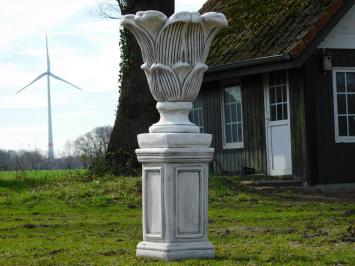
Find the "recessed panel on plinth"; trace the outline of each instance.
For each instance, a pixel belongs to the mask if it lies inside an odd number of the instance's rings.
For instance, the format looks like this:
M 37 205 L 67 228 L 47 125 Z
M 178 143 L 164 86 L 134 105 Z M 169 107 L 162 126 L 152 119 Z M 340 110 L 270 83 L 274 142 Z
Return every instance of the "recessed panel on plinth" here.
M 176 204 L 176 238 L 197 238 L 203 236 L 203 201 L 202 196 L 203 168 L 182 168 L 176 170 L 176 198 L 175 202 Z
M 145 210 L 144 214 L 145 230 L 146 237 L 156 239 L 163 239 L 163 218 L 162 214 L 163 210 L 163 172 L 162 168 L 147 168 L 144 172 L 144 206 Z

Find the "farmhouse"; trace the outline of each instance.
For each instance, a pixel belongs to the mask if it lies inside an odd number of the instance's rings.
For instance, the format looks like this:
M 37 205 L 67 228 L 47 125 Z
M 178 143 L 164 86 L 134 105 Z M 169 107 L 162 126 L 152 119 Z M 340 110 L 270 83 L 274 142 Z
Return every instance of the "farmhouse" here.
M 205 132 L 213 134 L 213 146 L 216 150 L 213 167 L 216 172 L 240 173 L 253 171 L 271 175 L 289 175 L 312 184 L 348 183 L 355 182 L 355 0 L 279 0 L 267 1 L 245 0 L 208 0 L 199 13 L 214 11 L 224 13 L 229 21 L 229 27 L 221 32 L 213 41 L 208 62 L 210 69 L 206 72 L 199 97 L 195 101 L 191 118 Z

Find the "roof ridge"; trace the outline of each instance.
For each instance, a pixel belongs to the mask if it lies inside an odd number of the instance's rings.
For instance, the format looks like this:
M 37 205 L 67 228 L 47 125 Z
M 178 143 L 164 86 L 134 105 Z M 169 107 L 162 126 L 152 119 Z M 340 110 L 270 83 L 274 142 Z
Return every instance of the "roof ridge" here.
M 305 32 L 298 42 L 290 49 L 290 54 L 294 57 L 298 56 L 304 49 L 317 35 L 327 24 L 335 13 L 343 6 L 344 2 L 343 0 L 334 0 L 319 19 L 311 26 L 309 30 Z

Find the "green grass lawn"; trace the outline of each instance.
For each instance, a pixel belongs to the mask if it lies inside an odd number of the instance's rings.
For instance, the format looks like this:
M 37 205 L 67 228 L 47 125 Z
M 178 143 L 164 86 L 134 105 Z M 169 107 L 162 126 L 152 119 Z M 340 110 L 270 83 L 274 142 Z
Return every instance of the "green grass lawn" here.
M 141 239 L 141 185 L 140 178 L 117 177 L 93 177 L 82 171 L 34 171 L 32 172 L 0 172 L 0 265 L 164 265 L 168 263 L 158 261 L 140 259 L 135 257 L 135 246 Z M 355 265 L 355 243 L 347 229 L 355 223 L 355 202 L 350 199 L 336 199 L 321 195 L 312 195 L 287 190 L 257 191 L 239 184 L 238 179 L 230 177 L 222 178 L 212 177 L 210 181 L 209 202 L 209 238 L 216 248 L 216 258 L 212 260 L 188 260 L 181 262 L 173 262 L 167 264 L 202 265 Z

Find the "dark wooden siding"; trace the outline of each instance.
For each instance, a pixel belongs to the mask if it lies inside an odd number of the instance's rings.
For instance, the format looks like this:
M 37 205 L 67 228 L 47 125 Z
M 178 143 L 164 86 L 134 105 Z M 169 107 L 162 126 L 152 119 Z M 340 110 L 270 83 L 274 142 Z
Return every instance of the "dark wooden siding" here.
M 213 139 L 212 146 L 216 149 L 215 156 L 215 160 L 213 164 L 213 169 L 217 172 L 223 172 L 240 174 L 245 167 L 254 168 L 257 172 L 266 173 L 267 169 L 266 162 L 265 134 L 264 111 L 263 82 L 262 74 L 258 74 L 244 77 L 240 79 L 209 82 L 203 84 L 199 97 L 202 97 L 204 112 L 204 120 L 205 132 L 213 134 Z M 221 109 L 221 92 L 224 87 L 241 84 L 242 95 L 243 113 L 244 149 L 223 149 L 222 134 Z
M 309 172 L 308 167 L 308 159 L 306 137 L 305 105 L 304 102 L 304 90 L 303 75 L 302 69 L 292 69 L 288 71 L 290 105 L 291 139 L 292 165 L 292 169 L 293 175 L 297 178 L 305 180 Z
M 308 154 L 311 163 L 309 183 L 332 183 L 355 182 L 355 143 L 336 143 L 335 140 L 332 77 L 332 71 L 322 72 L 322 50 L 317 50 L 305 64 L 303 68 L 305 87 L 305 104 L 306 114 Z M 332 56 L 332 61 L 333 67 L 355 67 L 355 50 L 327 50 L 326 53 Z

